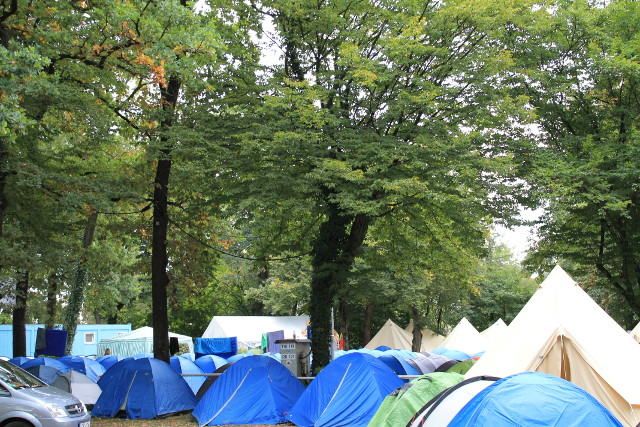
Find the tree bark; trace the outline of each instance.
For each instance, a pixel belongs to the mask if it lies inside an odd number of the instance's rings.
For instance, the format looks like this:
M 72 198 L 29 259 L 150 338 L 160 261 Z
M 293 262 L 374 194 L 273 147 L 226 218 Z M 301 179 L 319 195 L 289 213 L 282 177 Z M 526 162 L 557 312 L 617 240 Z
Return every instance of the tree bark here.
M 6 196 L 6 182 L 10 173 L 9 168 L 9 152 L 7 138 L 0 137 L 0 237 L 3 237 L 3 227 L 8 205 L 8 200 Z M 0 45 L 5 48 L 8 48 L 10 37 L 5 21 L 17 12 L 18 6 L 17 0 L 12 0 L 9 2 L 3 2 L 3 9 L 0 13 Z
M 369 299 L 368 298 L 365 312 L 363 326 L 363 341 L 362 346 L 364 346 L 371 341 L 372 335 L 372 325 L 373 311 L 374 305 L 373 300 Z
M 71 355 L 73 343 L 84 300 L 86 286 L 88 281 L 88 272 L 86 266 L 86 256 L 83 254 L 78 262 L 74 279 L 71 288 L 69 298 L 65 312 L 64 328 L 67 332 L 67 340 L 65 354 Z M 94 211 L 89 215 L 85 229 L 82 244 L 83 251 L 90 247 L 92 243 L 97 223 L 98 213 Z
M 16 299 L 13 314 L 13 322 L 12 326 L 13 332 L 13 357 L 27 357 L 26 340 L 26 317 L 27 299 L 29 287 L 29 271 L 24 271 L 16 283 Z
M 329 203 L 327 220 L 321 225 L 312 249 L 312 265 L 310 314 L 313 329 L 312 340 L 313 364 L 312 370 L 316 375 L 322 368 L 330 363 L 330 348 L 332 332 L 331 325 L 331 310 L 336 286 L 339 281 L 339 276 L 345 273 L 341 253 L 348 239 L 346 228 L 351 221 L 349 217 L 343 214 L 335 203 Z
M 56 272 L 48 277 L 47 296 L 46 314 L 45 328 L 52 329 L 54 328 L 57 305 L 57 300 L 58 284 L 59 276 Z
M 169 350 L 167 292 L 169 281 L 167 269 L 168 264 L 167 241 L 169 219 L 168 204 L 169 181 L 172 163 L 172 152 L 173 144 L 165 133 L 172 127 L 181 84 L 180 80 L 175 76 L 171 76 L 166 87 L 161 88 L 161 102 L 165 116 L 161 123 L 162 134 L 160 140 L 162 144 L 156 170 L 156 174 L 154 182 L 153 207 L 152 272 L 152 311 L 154 332 L 153 337 L 153 347 L 154 357 L 169 363 L 170 355 Z
M 413 305 L 411 309 L 412 311 L 412 317 L 413 325 L 412 336 L 413 334 L 412 341 L 412 351 L 416 352 L 420 352 L 421 348 L 422 340 L 422 326 L 420 320 L 420 315 L 417 307 Z

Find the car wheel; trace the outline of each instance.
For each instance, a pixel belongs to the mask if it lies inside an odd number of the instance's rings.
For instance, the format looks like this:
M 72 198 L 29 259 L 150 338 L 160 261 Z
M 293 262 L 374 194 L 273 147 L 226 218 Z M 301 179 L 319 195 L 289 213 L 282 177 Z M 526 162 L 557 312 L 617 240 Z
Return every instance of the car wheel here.
M 34 426 L 30 423 L 25 421 L 18 420 L 14 420 L 16 421 L 11 421 L 8 423 L 3 426 L 5 427 L 32 427 Z

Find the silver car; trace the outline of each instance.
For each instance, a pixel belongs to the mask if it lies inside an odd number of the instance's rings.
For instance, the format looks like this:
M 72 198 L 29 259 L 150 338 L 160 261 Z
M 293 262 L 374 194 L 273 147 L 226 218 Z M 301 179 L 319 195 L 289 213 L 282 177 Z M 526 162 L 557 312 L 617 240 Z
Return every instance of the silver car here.
M 59 389 L 50 386 L 13 364 L 0 360 L 0 425 L 7 427 L 89 427 L 91 418 L 83 403 L 70 394 Z

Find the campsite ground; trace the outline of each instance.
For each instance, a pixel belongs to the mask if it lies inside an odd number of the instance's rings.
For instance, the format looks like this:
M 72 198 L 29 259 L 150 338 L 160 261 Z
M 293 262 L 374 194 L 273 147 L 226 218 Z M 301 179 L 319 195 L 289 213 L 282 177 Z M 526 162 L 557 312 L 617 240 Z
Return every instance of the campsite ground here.
M 91 427 L 114 427 L 118 426 L 131 427 L 198 427 L 198 422 L 189 414 L 183 414 L 160 419 L 155 419 L 151 420 L 143 419 L 134 420 L 114 418 L 92 418 L 91 423 Z M 279 424 L 282 426 L 292 425 L 294 424 Z M 242 426 L 235 426 L 231 425 L 226 427 L 244 427 Z M 249 427 L 262 427 L 260 426 L 253 425 Z

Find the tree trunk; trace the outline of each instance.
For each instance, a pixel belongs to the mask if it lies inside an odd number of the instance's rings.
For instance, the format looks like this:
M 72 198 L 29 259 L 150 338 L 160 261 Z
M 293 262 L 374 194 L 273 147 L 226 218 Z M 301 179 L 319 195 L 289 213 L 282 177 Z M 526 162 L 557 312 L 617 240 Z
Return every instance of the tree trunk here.
M 420 317 L 418 309 L 416 306 L 412 306 L 411 311 L 412 309 L 412 314 L 413 328 L 412 332 L 413 336 L 412 343 L 412 351 L 416 352 L 420 352 L 421 348 L 422 340 L 422 326 L 420 321 Z
M 6 196 L 6 181 L 9 175 L 9 155 L 8 142 L 6 138 L 0 137 L 0 237 L 3 237 L 3 226 L 8 204 L 8 200 Z M 18 6 L 17 0 L 12 0 L 9 2 L 3 2 L 3 12 L 0 21 L 0 45 L 5 48 L 8 48 L 10 37 L 5 21 L 17 12 Z
M 372 335 L 372 325 L 373 311 L 374 305 L 373 300 L 369 299 L 368 298 L 365 312 L 363 326 L 363 337 L 362 348 L 371 341 Z
M 337 283 L 340 275 L 345 273 L 343 261 L 341 254 L 348 240 L 346 229 L 347 225 L 351 222 L 350 218 L 342 213 L 336 204 L 328 203 L 329 210 L 327 220 L 320 226 L 318 234 L 313 246 L 312 254 L 311 297 L 310 310 L 313 331 L 312 336 L 313 365 L 312 370 L 316 375 L 322 368 L 330 363 L 330 348 L 332 332 L 331 325 L 331 309 Z
M 57 307 L 57 302 L 58 284 L 59 276 L 57 273 L 53 273 L 48 279 L 47 294 L 46 315 L 45 328 L 53 329 L 55 324 L 56 311 Z
M 152 268 L 152 288 L 153 344 L 154 357 L 169 363 L 170 355 L 169 351 L 167 293 L 169 278 L 167 270 L 168 263 L 167 240 L 169 219 L 168 206 L 168 194 L 170 173 L 172 164 L 172 143 L 167 135 L 168 131 L 172 126 L 181 83 L 177 76 L 172 76 L 166 87 L 161 88 L 161 102 L 165 116 L 161 123 L 161 129 L 163 133 L 160 139 L 162 145 L 157 165 L 154 183 L 153 206 Z
M 27 357 L 26 340 L 26 317 L 27 299 L 29 287 L 29 271 L 24 271 L 21 277 L 16 281 L 16 299 L 13 314 L 13 323 L 12 327 L 13 331 L 13 357 Z
M 68 303 L 65 312 L 64 328 L 67 332 L 67 340 L 65 354 L 70 355 L 72 351 L 72 348 L 78 321 L 80 317 L 85 294 L 85 290 L 88 280 L 88 272 L 86 266 L 86 257 L 83 253 L 78 263 L 74 280 L 71 287 Z M 82 242 L 82 249 L 85 250 L 92 244 L 98 217 L 98 212 L 93 212 L 89 215 Z

